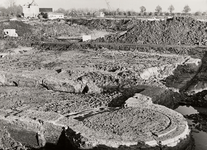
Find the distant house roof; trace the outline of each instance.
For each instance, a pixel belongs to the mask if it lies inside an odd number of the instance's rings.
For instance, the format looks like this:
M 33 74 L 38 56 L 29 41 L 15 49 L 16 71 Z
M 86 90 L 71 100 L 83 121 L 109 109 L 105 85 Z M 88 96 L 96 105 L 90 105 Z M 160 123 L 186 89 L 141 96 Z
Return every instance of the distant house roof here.
M 53 8 L 39 8 L 39 12 L 45 12 L 43 13 L 49 12 L 53 12 Z

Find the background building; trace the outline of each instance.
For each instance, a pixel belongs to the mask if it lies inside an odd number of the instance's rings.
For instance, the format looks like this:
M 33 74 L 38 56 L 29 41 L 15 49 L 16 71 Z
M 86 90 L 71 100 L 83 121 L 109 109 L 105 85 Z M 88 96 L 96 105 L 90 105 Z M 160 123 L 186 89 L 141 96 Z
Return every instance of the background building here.
M 64 19 L 64 14 L 62 13 L 56 13 L 50 12 L 48 13 L 47 14 L 47 18 L 52 20 L 55 19 Z
M 104 16 L 105 18 L 105 13 L 103 12 L 99 12 L 99 17 L 103 18 Z
M 53 12 L 53 8 L 39 8 L 39 12 L 42 13 L 46 13 Z
M 33 1 L 31 2 L 33 3 L 28 3 L 22 6 L 23 7 L 23 11 L 24 17 L 29 18 L 36 18 L 39 14 L 39 8 L 37 4 Z
M 97 11 L 94 13 L 94 17 L 97 17 L 101 18 L 105 17 L 105 13 L 101 11 Z

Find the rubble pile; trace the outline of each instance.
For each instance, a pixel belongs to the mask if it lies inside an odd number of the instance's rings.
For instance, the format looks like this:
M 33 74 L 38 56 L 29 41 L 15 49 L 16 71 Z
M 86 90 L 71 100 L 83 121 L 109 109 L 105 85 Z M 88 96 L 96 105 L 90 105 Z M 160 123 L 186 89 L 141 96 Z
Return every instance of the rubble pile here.
M 89 34 L 92 32 L 88 28 L 81 25 L 74 25 L 76 24 L 71 25 L 65 22 L 51 21 L 44 22 L 34 21 L 29 22 L 25 23 L 20 21 L 11 21 L 9 22 L 4 22 L 0 23 L 0 32 L 3 33 L 3 29 L 16 29 L 17 35 L 18 33 L 18 38 L 15 38 L 7 37 L 6 42 L 7 40 L 9 44 L 10 43 L 17 45 L 27 46 L 31 46 L 31 43 L 38 41 L 48 41 L 52 42 L 57 41 L 59 40 L 55 39 L 59 36 L 63 36 L 67 37 L 74 36 L 79 36 L 85 34 Z M 3 34 L 2 37 L 3 39 Z
M 195 130 L 207 132 L 207 118 L 206 120 L 207 116 L 207 115 L 200 113 L 201 114 L 197 114 L 185 115 L 185 118 L 192 120 L 194 120 L 193 123 L 194 124 L 190 126 L 193 126 Z
M 18 21 L 6 22 L 2 22 L 0 25 L 2 31 L 7 28 L 16 29 L 17 33 L 20 37 L 18 40 L 21 45 L 26 45 L 23 43 L 29 43 L 36 41 L 50 41 L 52 42 L 57 41 L 56 37 L 60 36 L 64 37 L 79 36 L 85 34 L 91 34 L 93 29 L 102 30 L 110 30 L 116 33 L 100 38 L 96 39 L 95 42 L 122 43 L 145 44 L 154 44 L 177 45 L 207 45 L 207 24 L 204 22 L 194 20 L 196 19 L 185 17 L 175 17 L 170 19 L 162 20 L 150 21 L 146 20 L 124 19 L 117 20 L 113 19 L 69 19 L 65 21 L 58 21 L 36 22 L 29 22 L 28 24 Z
M 34 25 L 39 27 L 33 29 L 33 34 L 34 36 L 38 36 L 41 41 L 44 40 L 49 41 L 53 41 L 59 36 L 78 36 L 82 34 L 90 34 L 91 32 L 88 28 L 81 25 L 71 25 L 67 23 L 63 22 L 51 21 L 47 21 L 49 22 L 39 23 L 41 24 L 36 24 Z
M 19 36 L 23 36 L 25 34 L 30 34 L 31 36 L 32 30 L 32 26 L 23 22 L 19 21 L 11 21 L 7 22 L 1 22 L 0 25 L 0 33 L 3 33 L 3 30 L 6 29 L 16 29 L 16 31 Z
M 192 18 L 180 17 L 174 17 L 176 18 L 169 19 L 162 21 L 152 21 L 134 20 L 128 21 L 121 30 L 122 32 L 124 28 L 128 31 L 124 34 L 119 34 L 119 33 L 107 36 L 108 37 L 98 39 L 97 41 L 100 42 L 107 42 L 114 43 L 112 42 L 127 43 L 132 43 L 151 44 L 155 44 L 176 45 L 207 45 L 206 40 L 207 35 L 206 28 L 207 30 L 207 25 L 205 22 L 197 21 Z M 115 29 L 119 29 L 117 28 L 112 28 Z M 119 23 L 116 24 L 119 25 Z
M 3 33 L 3 30 L 6 29 L 15 29 L 18 36 L 18 38 L 14 37 L 10 37 L 8 36 L 3 40 L 5 41 L 3 46 L 5 50 L 6 49 L 19 47 L 17 46 L 19 45 L 26 46 L 30 46 L 31 41 L 36 41 L 34 40 L 38 39 L 32 36 L 32 32 L 33 26 L 32 26 L 21 21 L 10 21 L 6 22 L 1 22 L 0 25 L 0 33 Z M 4 36 L 5 35 L 1 34 L 0 38 L 3 38 Z

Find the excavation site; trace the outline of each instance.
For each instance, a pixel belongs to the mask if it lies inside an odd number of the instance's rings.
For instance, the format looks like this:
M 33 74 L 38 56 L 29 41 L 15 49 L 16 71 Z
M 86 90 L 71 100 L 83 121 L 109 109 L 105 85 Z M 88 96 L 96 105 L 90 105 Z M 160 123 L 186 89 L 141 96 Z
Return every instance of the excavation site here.
M 47 20 L 34 19 L 26 20 L 0 21 L 0 32 L 7 35 L 0 38 L 0 149 L 5 150 L 203 150 L 207 149 L 207 68 L 207 23 L 191 17 L 182 17 L 175 16 L 156 20 L 132 18 L 74 18 Z

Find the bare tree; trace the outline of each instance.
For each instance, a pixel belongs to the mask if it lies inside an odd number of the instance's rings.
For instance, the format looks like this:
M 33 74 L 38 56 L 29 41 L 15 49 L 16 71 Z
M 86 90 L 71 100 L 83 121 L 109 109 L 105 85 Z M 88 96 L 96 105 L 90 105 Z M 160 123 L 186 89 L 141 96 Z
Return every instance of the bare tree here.
M 146 12 L 146 8 L 143 6 L 140 7 L 140 12 L 142 13 Z
M 18 15 L 22 14 L 23 10 L 22 11 L 22 6 L 18 5 L 19 6 L 15 5 L 11 6 L 13 7 L 8 7 L 7 9 L 9 14 L 12 15 Z
M 8 7 L 14 7 L 12 6 L 16 5 L 16 0 L 8 0 L 7 3 L 8 3 Z
M 175 9 L 173 5 L 170 5 L 168 9 L 171 14 Z
M 59 8 L 54 12 L 66 14 L 66 10 L 62 8 Z
M 190 12 L 191 10 L 189 6 L 187 4 L 184 8 L 183 12 L 186 13 Z
M 7 8 L 3 7 L 0 7 L 1 14 L 4 16 L 12 15 L 13 16 L 19 16 L 23 13 L 22 6 L 20 5 L 16 5 L 16 0 L 8 0 L 7 3 L 8 7 Z
M 155 10 L 155 12 L 160 13 L 162 10 L 161 6 L 158 5 Z
M 207 15 L 207 12 L 203 12 L 202 15 L 205 16 Z
M 201 16 L 202 14 L 202 12 L 198 11 L 197 12 L 196 11 L 194 15 L 197 16 Z
M 0 11 L 2 16 L 6 16 L 8 14 L 8 10 L 4 7 L 0 7 Z

